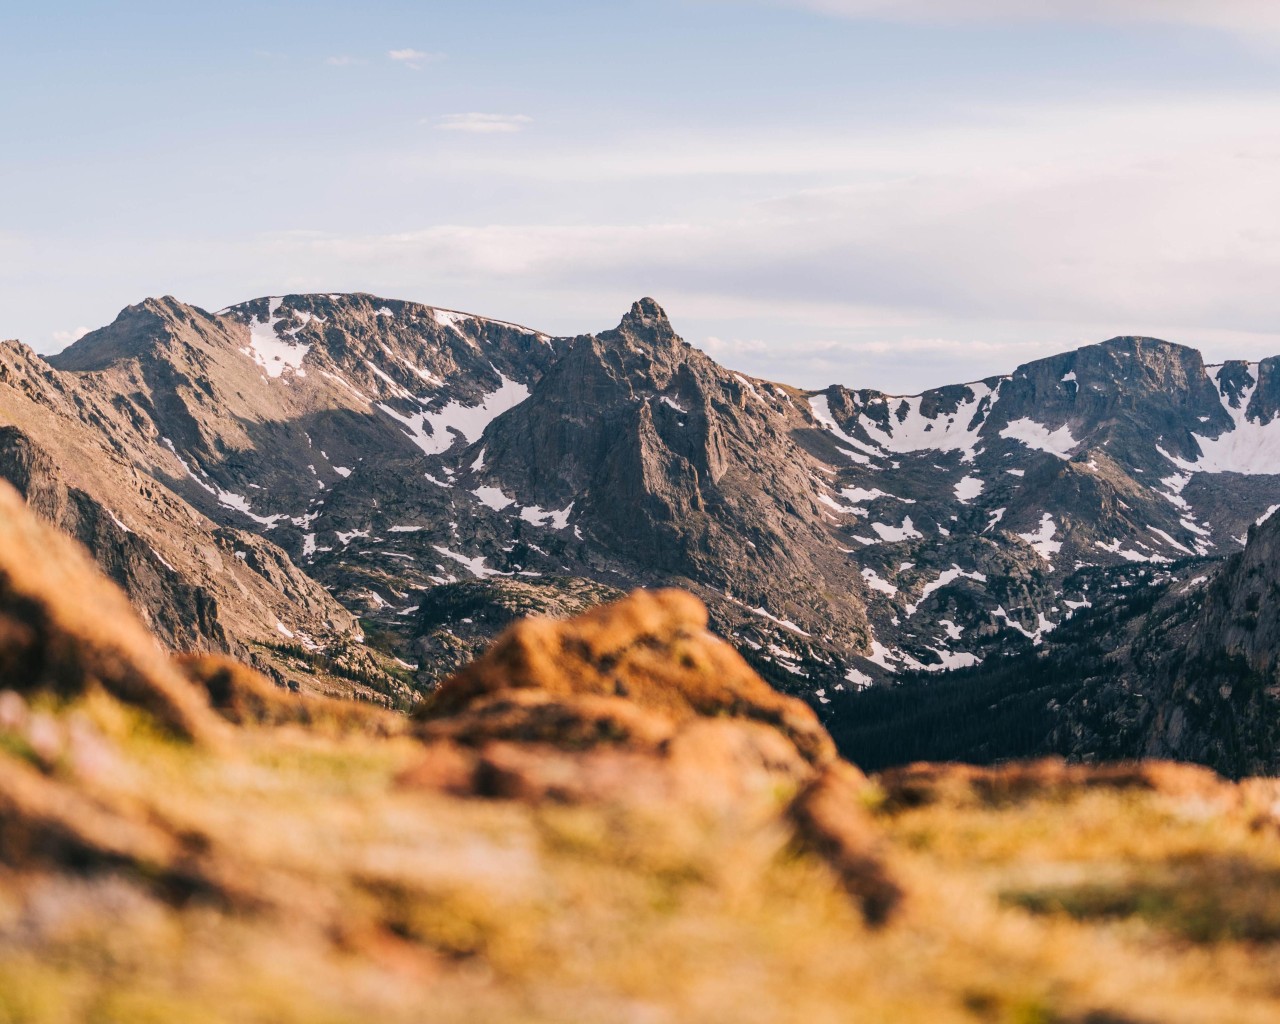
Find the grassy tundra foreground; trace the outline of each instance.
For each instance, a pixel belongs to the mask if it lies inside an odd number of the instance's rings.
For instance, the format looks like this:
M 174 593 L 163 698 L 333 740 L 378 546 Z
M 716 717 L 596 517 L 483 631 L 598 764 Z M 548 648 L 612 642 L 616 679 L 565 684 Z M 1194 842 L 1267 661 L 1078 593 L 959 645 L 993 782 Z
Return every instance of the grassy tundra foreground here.
M 385 1021 L 1066 1022 L 1078 1024 L 1280 1020 L 1280 785 L 1259 779 L 1232 786 L 1201 769 L 1157 763 L 1085 769 L 1045 761 L 993 769 L 919 765 L 870 779 L 840 760 L 810 709 L 773 691 L 706 629 L 702 607 L 681 592 L 641 593 L 564 623 L 528 619 L 505 634 L 484 659 L 447 682 L 411 720 L 356 704 L 294 696 L 224 659 L 164 657 L 119 595 L 70 544 L 31 519 L 12 490 L 0 493 L 0 1023 Z

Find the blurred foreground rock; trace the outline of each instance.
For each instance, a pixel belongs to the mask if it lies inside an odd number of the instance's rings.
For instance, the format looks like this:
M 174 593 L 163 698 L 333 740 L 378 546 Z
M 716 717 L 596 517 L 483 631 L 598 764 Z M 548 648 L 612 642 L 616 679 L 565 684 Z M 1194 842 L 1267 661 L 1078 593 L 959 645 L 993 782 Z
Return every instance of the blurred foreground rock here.
M 190 739 L 209 740 L 217 730 L 208 706 L 184 680 L 154 638 L 142 626 L 122 592 L 105 578 L 81 548 L 55 529 L 35 519 L 12 486 L 0 480 L 0 676 L 6 688 L 30 692 L 46 690 L 65 698 L 78 695 L 95 685 L 153 714 L 159 723 Z

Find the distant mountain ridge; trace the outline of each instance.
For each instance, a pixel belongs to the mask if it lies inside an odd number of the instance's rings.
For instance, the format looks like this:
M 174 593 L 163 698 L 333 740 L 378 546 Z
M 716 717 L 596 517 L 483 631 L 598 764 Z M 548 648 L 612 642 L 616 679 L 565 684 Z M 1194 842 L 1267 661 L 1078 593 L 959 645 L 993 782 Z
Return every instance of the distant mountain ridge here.
M 1124 337 L 1025 364 L 1008 375 L 901 397 L 836 384 L 815 393 L 729 371 L 680 339 L 655 300 L 640 299 L 613 330 L 568 339 L 455 311 L 361 294 L 264 296 L 211 314 L 170 297 L 146 300 L 46 361 L 13 342 L 0 349 L 0 421 L 59 464 L 86 459 L 65 480 L 162 555 L 184 588 L 217 597 L 217 619 L 196 638 L 210 648 L 253 642 L 290 682 L 288 661 L 324 660 L 331 646 L 365 648 L 359 679 L 399 701 L 470 658 L 516 610 L 569 612 L 634 586 L 683 585 L 707 601 L 714 625 L 772 682 L 831 714 L 833 696 L 906 672 L 954 669 L 1043 645 L 1055 629 L 1095 604 L 1107 572 L 1145 563 L 1166 573 L 1203 562 L 1206 576 L 1280 500 L 1280 380 L 1275 359 L 1207 366 L 1195 350 L 1150 338 Z M 117 561 L 130 533 L 71 525 L 105 566 Z M 189 605 L 138 580 L 129 589 L 136 603 L 179 622 Z

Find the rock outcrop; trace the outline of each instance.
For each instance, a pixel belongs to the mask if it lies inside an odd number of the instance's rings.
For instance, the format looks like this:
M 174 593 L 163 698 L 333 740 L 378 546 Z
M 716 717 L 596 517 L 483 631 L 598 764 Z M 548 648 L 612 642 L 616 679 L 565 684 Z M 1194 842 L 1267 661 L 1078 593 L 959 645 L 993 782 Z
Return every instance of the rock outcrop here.
M 1151 681 L 1158 688 L 1144 750 L 1154 755 L 1199 761 L 1234 777 L 1261 774 L 1280 774 L 1280 520 L 1274 517 L 1251 529 L 1245 551 L 1234 556 L 1205 589 L 1200 610 L 1187 634 L 1185 648 L 1164 661 L 1162 673 Z M 1124 681 L 1131 690 L 1141 687 L 1144 681 L 1131 677 Z
M 554 700 L 571 701 L 580 698 L 618 698 L 680 724 L 696 717 L 728 716 L 763 722 L 786 736 L 805 760 L 820 766 L 834 758 L 834 748 L 813 711 L 804 703 L 776 692 L 760 679 L 733 648 L 707 631 L 707 611 L 697 599 L 681 591 L 637 592 L 625 600 L 583 614 L 567 622 L 530 618 L 514 625 L 496 641 L 489 653 L 440 686 L 417 714 L 427 721 L 472 710 L 511 691 L 536 691 Z

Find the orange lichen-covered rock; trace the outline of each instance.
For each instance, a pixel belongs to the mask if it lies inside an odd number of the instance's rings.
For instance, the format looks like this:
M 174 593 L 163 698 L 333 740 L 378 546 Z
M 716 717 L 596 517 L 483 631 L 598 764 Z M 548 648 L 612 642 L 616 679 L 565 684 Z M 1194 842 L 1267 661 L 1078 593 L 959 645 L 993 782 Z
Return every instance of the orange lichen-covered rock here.
M 707 610 L 694 596 L 677 590 L 637 591 L 617 602 L 599 607 L 568 621 L 532 618 L 516 623 L 498 638 L 485 656 L 442 684 L 418 714 L 427 721 L 455 714 L 502 691 L 537 690 L 555 697 L 605 696 L 625 698 L 638 707 L 680 723 L 699 716 L 727 716 L 755 720 L 777 728 L 811 763 L 825 763 L 835 757 L 834 745 L 811 709 L 800 701 L 778 693 L 761 680 L 734 649 L 707 631 Z
M 296 694 L 277 686 L 260 673 L 227 656 L 217 654 L 193 653 L 178 656 L 175 660 L 183 674 L 206 693 L 214 711 L 236 725 L 277 725 L 294 724 L 328 728 L 341 732 L 365 732 L 377 735 L 388 735 L 403 731 L 403 719 L 395 714 L 367 704 L 308 694 Z
M 539 690 L 521 689 L 503 691 L 480 697 L 449 717 L 429 719 L 418 726 L 418 736 L 429 741 L 447 740 L 474 747 L 496 740 L 552 744 L 564 749 L 582 750 L 600 746 L 614 746 L 653 751 L 673 734 L 675 726 L 671 719 L 639 707 L 625 698 L 593 695 L 553 695 Z
M 543 706 L 556 713 L 542 721 L 549 727 L 543 735 L 531 728 L 488 730 L 482 741 L 472 726 L 456 741 L 440 731 L 419 762 L 402 773 L 397 780 L 401 788 L 433 790 L 460 795 L 519 800 L 524 802 L 662 804 L 674 812 L 694 809 L 711 814 L 742 817 L 756 802 L 778 811 L 782 793 L 792 792 L 813 774 L 813 768 L 778 731 L 755 722 L 697 719 L 675 727 L 666 724 L 664 736 L 637 730 L 625 737 L 594 743 L 565 743 L 563 731 L 567 723 L 572 731 L 591 717 L 573 718 L 577 705 L 605 702 L 607 698 L 580 698 Z M 540 705 L 514 704 L 505 711 L 538 709 Z M 649 714 L 655 724 L 666 722 Z
M 791 834 L 797 847 L 825 859 L 870 924 L 886 921 L 902 895 L 883 857 L 881 837 L 865 806 L 866 777 L 837 758 L 831 740 L 808 705 L 772 690 L 727 644 L 708 633 L 705 607 L 690 594 L 669 590 L 639 592 L 566 621 L 528 619 L 511 626 L 481 659 L 444 683 L 418 714 L 417 735 L 428 742 L 422 759 L 398 775 L 398 788 L 537 804 L 603 806 L 662 820 L 670 831 L 726 828 L 739 835 Z

